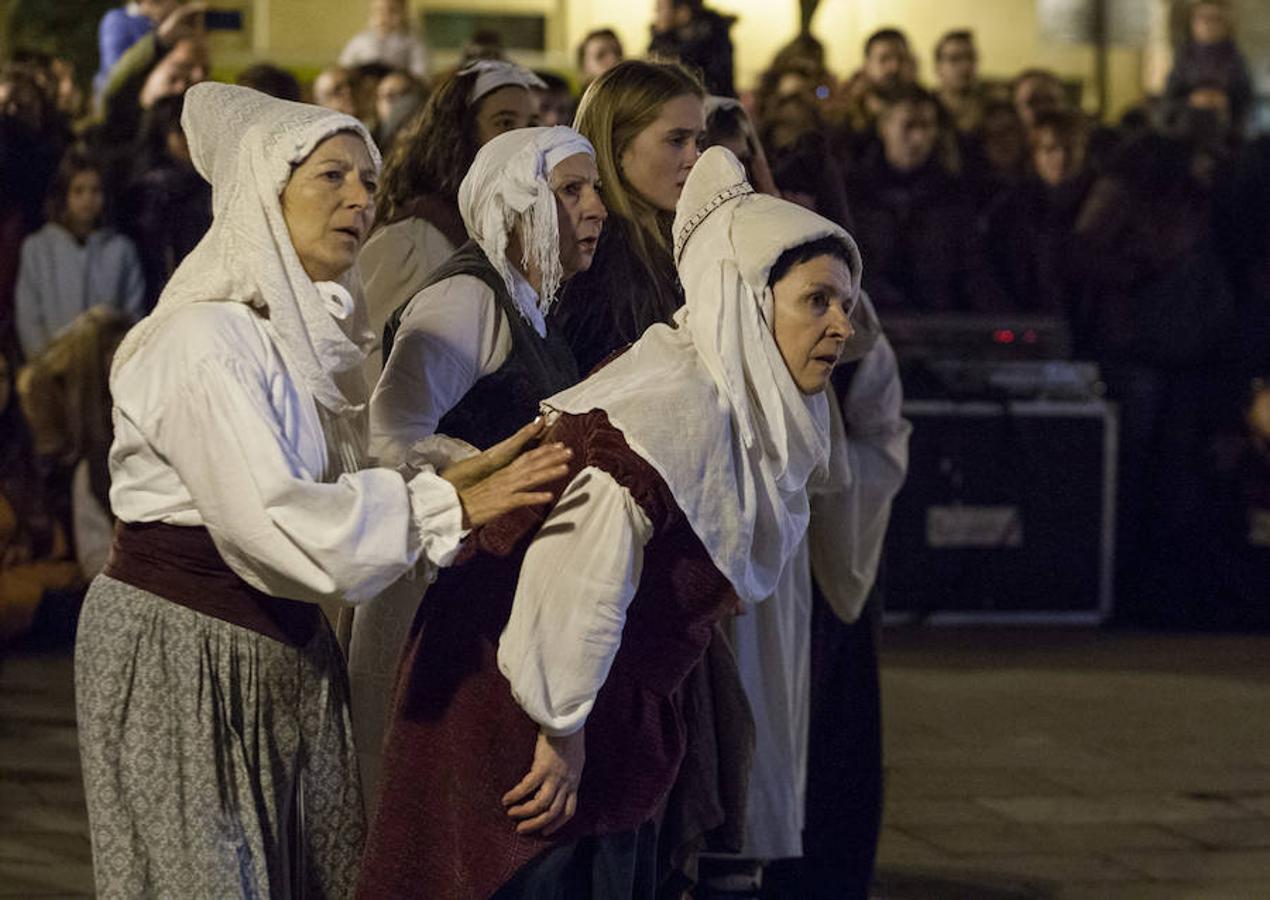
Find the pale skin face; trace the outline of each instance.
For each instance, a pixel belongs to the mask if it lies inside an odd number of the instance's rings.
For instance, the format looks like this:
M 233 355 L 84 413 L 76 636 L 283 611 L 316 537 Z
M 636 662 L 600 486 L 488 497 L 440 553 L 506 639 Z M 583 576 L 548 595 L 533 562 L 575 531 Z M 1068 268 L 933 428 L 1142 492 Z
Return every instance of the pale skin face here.
M 1055 187 L 1063 183 L 1071 174 L 1075 161 L 1074 148 L 1065 143 L 1052 128 L 1040 128 L 1033 135 L 1033 165 L 1039 177 L 1049 186 Z
M 582 69 L 581 73 L 584 81 L 594 80 L 622 61 L 622 57 L 615 43 L 607 37 L 596 37 L 589 40 L 583 50 Z
M 561 161 L 549 173 L 548 182 L 556 201 L 559 236 L 559 256 L 564 280 L 590 268 L 607 212 L 599 195 L 599 176 L 594 157 L 580 152 Z M 520 269 L 523 249 L 519 233 L 511 234 L 506 257 Z M 541 290 L 541 273 L 532 267 L 523 273 L 536 290 Z
M 407 30 L 407 12 L 404 0 L 371 0 L 369 20 L 372 29 L 381 34 L 385 34 Z
M 884 153 L 889 166 L 898 171 L 910 171 L 919 168 L 929 160 L 934 149 L 938 134 L 936 109 L 929 103 L 898 103 L 885 111 L 878 121 L 878 132 L 883 144 Z
M 977 58 L 974 46 L 970 41 L 958 40 L 945 41 L 935 67 L 941 90 L 954 94 L 964 93 L 972 89 L 977 79 Z
M 509 85 L 493 91 L 480 100 L 476 118 L 477 140 L 481 146 L 503 133 L 536 124 L 537 106 L 533 97 L 528 89 L 517 85 Z
M 705 131 L 705 109 L 701 99 L 692 95 L 682 95 L 666 102 L 656 120 L 639 132 L 619 157 L 619 167 L 630 187 L 646 201 L 660 211 L 673 213 L 685 182 L 700 153 L 698 148 Z
M 323 71 L 314 82 L 314 100 L 317 105 L 349 115 L 355 115 L 356 111 L 354 89 L 350 73 L 340 67 Z
M 390 73 L 381 80 L 376 88 L 376 116 L 380 122 L 386 121 L 391 114 L 394 104 L 411 90 L 412 84 L 408 77 L 400 73 Z
M 869 51 L 863 67 L 865 77 L 869 84 L 876 88 L 889 88 L 899 84 L 903 79 L 908 51 L 904 44 L 895 40 L 880 40 L 875 43 Z
M 850 320 L 853 303 L 851 273 L 846 263 L 835 255 L 824 254 L 795 265 L 773 286 L 774 304 L 773 332 L 776 344 L 796 385 L 803 394 L 813 395 L 824 390 L 848 340 L 854 332 Z
M 1208 44 L 1219 43 L 1227 39 L 1230 34 L 1230 25 L 1226 12 L 1220 5 L 1211 3 L 1201 3 L 1193 8 L 1190 25 L 1192 39 L 1199 44 Z
M 1019 115 L 1026 127 L 1031 128 L 1037 115 L 1041 112 L 1064 107 L 1064 99 L 1062 85 L 1048 77 L 1034 76 L 1026 79 L 1016 86 L 1014 102 Z
M 293 172 L 281 196 L 282 209 L 293 246 L 307 274 L 315 282 L 336 280 L 351 267 L 372 223 L 377 174 L 366 145 L 358 135 L 340 132 L 324 140 Z
M 588 154 L 581 153 L 562 159 L 549 174 L 549 183 L 556 198 L 560 241 L 560 257 L 565 279 L 590 268 L 598 241 L 607 213 L 599 193 L 599 172 L 594 158 Z
M 72 178 L 68 188 L 66 204 L 66 223 L 69 230 L 80 237 L 84 237 L 92 231 L 100 218 L 103 207 L 103 193 L 101 179 L 97 171 L 87 170 L 76 173 Z

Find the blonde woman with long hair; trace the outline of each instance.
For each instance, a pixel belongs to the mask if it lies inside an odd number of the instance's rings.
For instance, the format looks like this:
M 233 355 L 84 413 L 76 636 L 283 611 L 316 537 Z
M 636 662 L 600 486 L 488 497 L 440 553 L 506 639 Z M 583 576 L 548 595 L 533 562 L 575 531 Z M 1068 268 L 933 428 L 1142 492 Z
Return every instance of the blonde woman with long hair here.
M 601 194 L 609 215 L 591 270 L 570 281 L 564 290 L 557 315 L 558 324 L 573 349 L 580 371 L 584 374 L 616 350 L 638 339 L 651 324 L 669 321 L 683 300 L 671 253 L 670 226 L 683 185 L 699 154 L 699 144 L 705 130 L 705 93 L 698 78 L 680 65 L 630 60 L 618 64 L 595 81 L 582 96 L 574 127 L 594 144 L 601 181 Z

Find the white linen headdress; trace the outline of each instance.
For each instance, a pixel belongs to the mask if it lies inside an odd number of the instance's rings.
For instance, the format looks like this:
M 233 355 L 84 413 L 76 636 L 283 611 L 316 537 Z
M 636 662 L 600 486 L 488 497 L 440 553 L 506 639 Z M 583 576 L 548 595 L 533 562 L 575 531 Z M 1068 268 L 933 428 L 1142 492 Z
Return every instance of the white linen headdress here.
M 537 304 L 544 317 L 548 312 L 563 277 L 559 253 L 559 228 L 555 196 L 549 184 L 550 171 L 562 160 L 579 153 L 595 156 L 591 143 L 574 129 L 564 126 L 522 128 L 499 135 L 481 147 L 460 186 L 457 204 L 470 237 L 479 244 L 514 296 L 512 268 L 506 257 L 509 236 L 519 223 L 524 266 L 533 265 L 543 276 Z
M 354 132 L 364 141 L 377 170 L 381 156 L 363 125 L 354 118 L 315 106 L 280 100 L 244 87 L 204 82 L 186 93 L 182 122 L 195 168 L 212 185 L 213 221 L 209 231 L 174 272 L 153 313 L 131 331 L 115 355 L 115 370 L 138 352 L 166 318 L 193 301 L 239 301 L 265 310 L 289 366 L 324 409 L 339 417 L 356 416 L 365 405 L 365 386 L 359 370 L 372 341 L 358 274 L 353 268 L 338 283 L 352 295 L 352 314 L 340 320 L 332 316 L 314 281 L 307 275 L 292 244 L 279 198 L 293 171 L 324 139 L 340 131 Z
M 456 78 L 476 73 L 478 77 L 469 93 L 468 104 L 472 105 L 485 96 L 500 88 L 515 85 L 530 89 L 547 90 L 547 84 L 531 71 L 515 63 L 501 60 L 481 60 L 474 61 L 456 73 Z
M 675 317 L 676 328 L 656 324 L 622 356 L 579 385 L 546 400 L 546 409 L 579 414 L 602 408 L 633 449 L 659 472 L 710 556 L 745 603 L 757 603 L 773 593 L 780 574 L 805 533 L 809 519 L 808 481 L 827 466 L 830 447 L 829 409 L 825 395 L 802 395 L 790 374 L 772 334 L 773 298 L 766 279 L 782 252 L 824 237 L 839 238 L 850 256 L 853 294 L 858 294 L 861 269 L 856 243 L 837 225 L 794 204 L 754 192 L 745 181 L 744 169 L 728 150 L 714 146 L 701 156 L 685 184 L 674 223 L 676 257 L 687 304 Z

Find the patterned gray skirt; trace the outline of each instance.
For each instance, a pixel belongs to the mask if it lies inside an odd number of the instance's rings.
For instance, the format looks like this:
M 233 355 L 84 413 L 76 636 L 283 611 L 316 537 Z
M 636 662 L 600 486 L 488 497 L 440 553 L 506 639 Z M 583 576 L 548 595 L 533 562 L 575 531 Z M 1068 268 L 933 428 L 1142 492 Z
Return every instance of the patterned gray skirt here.
M 222 898 L 341 898 L 353 895 L 365 827 L 348 707 L 347 677 L 339 648 L 325 624 L 306 648 L 294 648 L 244 628 L 196 612 L 106 576 L 99 576 L 89 589 L 80 622 L 75 657 L 78 724 L 97 890 L 100 897 Z

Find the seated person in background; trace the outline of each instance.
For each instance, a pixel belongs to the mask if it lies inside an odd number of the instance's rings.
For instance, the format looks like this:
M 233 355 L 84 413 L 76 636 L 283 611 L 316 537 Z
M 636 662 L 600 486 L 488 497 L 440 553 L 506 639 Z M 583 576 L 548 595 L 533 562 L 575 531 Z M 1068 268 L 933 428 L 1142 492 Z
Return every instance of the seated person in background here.
M 338 62 L 341 67 L 350 68 L 370 63 L 381 63 L 391 68 L 404 70 L 421 79 L 427 76 L 427 57 L 422 41 L 411 31 L 406 0 L 370 0 L 368 27 L 351 38 L 339 56 Z
M 177 7 L 179 0 L 131 0 L 123 6 L 108 10 L 103 16 L 98 28 L 99 68 L 93 79 L 94 95 L 100 95 L 109 79 L 111 70 L 128 49 L 140 39 L 148 34 Z
M 624 59 L 623 45 L 616 33 L 608 27 L 588 32 L 579 45 L 577 51 L 577 62 L 579 86 L 582 91 L 593 81 Z
M 92 306 L 105 303 L 135 320 L 142 315 L 145 294 L 142 268 L 132 240 L 102 225 L 103 196 L 101 166 L 81 151 L 73 149 L 63 158 L 49 197 L 50 221 L 23 243 L 15 297 L 17 330 L 26 359 L 31 360 L 40 354 L 59 331 Z
M 883 96 L 877 128 L 880 141 L 868 151 L 854 171 L 848 174 L 847 190 L 866 267 L 864 287 L 885 320 L 886 311 L 966 311 L 998 309 L 1005 305 L 1005 298 L 989 276 L 977 238 L 973 210 L 962 182 L 951 173 L 936 152 L 938 136 L 938 103 L 933 95 L 916 86 L 904 86 Z
M 71 486 L 71 515 L 76 557 L 86 582 L 101 572 L 110 554 L 114 525 L 108 497 L 110 482 L 107 459 L 113 436 L 108 371 L 114 352 L 133 323 L 130 318 L 107 306 L 97 306 L 80 315 L 40 356 L 23 369 L 19 381 L 21 406 L 29 422 L 36 454 L 54 467 L 73 471 Z
M 82 588 L 83 579 L 78 565 L 71 555 L 68 541 L 44 473 L 37 464 L 29 428 L 16 398 L 14 354 L 0 352 L 0 646 L 26 635 L 36 621 L 41 605 L 58 593 Z
M 1070 290 L 1065 273 L 1070 236 L 1082 202 L 1090 186 L 1085 159 L 1087 128 L 1083 117 L 1077 112 L 1051 111 L 1038 115 L 1031 137 L 1032 171 L 1020 184 L 1005 191 L 985 214 L 985 249 L 995 280 L 1009 296 L 1013 310 L 1067 314 Z
M 316 78 L 313 85 L 313 103 L 319 106 L 356 117 L 356 101 L 352 73 L 342 65 L 324 69 Z

